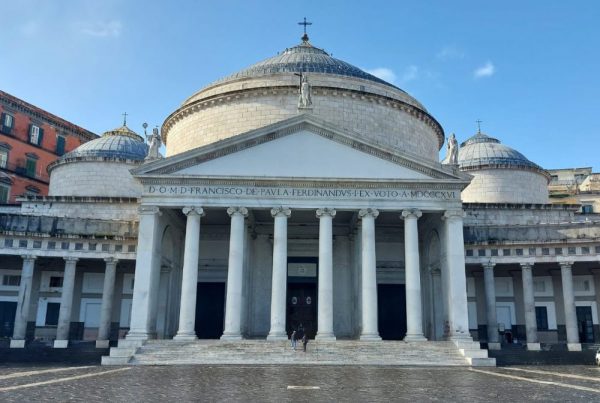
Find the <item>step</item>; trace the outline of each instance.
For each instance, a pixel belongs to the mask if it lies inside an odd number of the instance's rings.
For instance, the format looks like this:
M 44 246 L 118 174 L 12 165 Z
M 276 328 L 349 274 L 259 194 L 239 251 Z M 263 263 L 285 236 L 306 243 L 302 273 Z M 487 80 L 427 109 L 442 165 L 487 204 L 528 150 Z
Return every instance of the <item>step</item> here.
M 117 356 L 119 357 L 107 356 L 102 356 L 101 359 L 101 365 L 106 366 L 113 366 L 128 365 L 130 362 L 131 357 Z

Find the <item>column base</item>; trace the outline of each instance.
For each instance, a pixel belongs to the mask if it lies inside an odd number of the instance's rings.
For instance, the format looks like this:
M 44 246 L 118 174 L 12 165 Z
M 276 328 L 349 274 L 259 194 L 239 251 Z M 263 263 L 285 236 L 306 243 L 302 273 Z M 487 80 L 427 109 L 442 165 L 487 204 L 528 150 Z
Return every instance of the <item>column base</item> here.
M 96 348 L 109 348 L 110 342 L 109 340 L 96 340 Z
M 568 350 L 571 351 L 582 351 L 582 347 L 581 343 L 567 343 Z
M 541 344 L 539 343 L 527 343 L 527 350 L 532 351 L 541 351 Z
M 334 341 L 336 340 L 336 336 L 332 333 L 317 333 L 317 334 L 315 337 L 315 341 Z
M 220 338 L 220 340 L 225 341 L 239 341 L 243 340 L 243 337 L 239 334 L 223 334 Z
M 11 340 L 10 343 L 10 348 L 24 348 L 25 346 L 25 340 Z
M 195 333 L 180 333 L 178 332 L 173 338 L 173 340 L 178 341 L 192 341 L 197 340 L 197 337 Z
M 54 340 L 53 347 L 56 348 L 67 348 L 68 346 L 68 340 Z
M 374 342 L 378 341 L 382 341 L 382 338 L 377 334 L 363 334 L 362 336 L 361 334 L 359 339 L 362 341 L 374 341 Z
M 488 342 L 488 350 L 501 350 L 501 343 L 495 342 Z
M 421 342 L 428 341 L 427 338 L 425 338 L 423 334 L 410 334 L 412 335 L 406 334 L 403 340 L 403 341 L 408 342 Z
M 289 339 L 288 338 L 287 334 L 283 333 L 269 333 L 269 334 L 266 339 L 268 341 L 286 341 Z

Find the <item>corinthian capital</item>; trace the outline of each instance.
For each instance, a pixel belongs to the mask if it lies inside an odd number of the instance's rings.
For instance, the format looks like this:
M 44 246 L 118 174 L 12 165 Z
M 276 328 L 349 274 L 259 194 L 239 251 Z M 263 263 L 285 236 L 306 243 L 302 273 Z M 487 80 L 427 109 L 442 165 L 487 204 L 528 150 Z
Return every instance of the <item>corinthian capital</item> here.
M 323 216 L 329 216 L 333 218 L 336 214 L 336 210 L 332 208 L 321 208 L 316 210 L 316 217 L 319 218 Z
M 247 217 L 248 215 L 248 209 L 244 207 L 229 207 L 227 210 L 227 212 L 229 216 L 238 215 L 242 215 L 243 217 Z
M 358 216 L 362 219 L 367 216 L 370 216 L 374 218 L 377 218 L 379 214 L 379 212 L 377 209 L 371 208 L 365 208 L 367 209 L 363 209 L 359 210 Z
M 271 209 L 271 215 L 274 217 L 290 217 L 291 213 L 290 209 L 286 207 L 281 206 L 279 207 L 275 207 Z

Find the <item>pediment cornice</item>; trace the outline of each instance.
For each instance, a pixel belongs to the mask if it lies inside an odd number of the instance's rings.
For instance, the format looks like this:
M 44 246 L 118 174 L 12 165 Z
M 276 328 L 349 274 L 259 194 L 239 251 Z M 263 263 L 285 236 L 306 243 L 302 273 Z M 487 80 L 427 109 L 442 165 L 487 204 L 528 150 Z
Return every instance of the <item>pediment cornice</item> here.
M 342 131 L 318 118 L 308 114 L 304 114 L 299 116 L 204 146 L 170 157 L 145 164 L 131 171 L 133 175 L 139 177 L 168 175 L 196 165 L 247 149 L 302 131 L 307 131 L 351 148 L 431 177 L 432 179 L 466 181 L 470 181 L 470 176 L 459 171 L 457 167 L 444 166 L 438 163 L 425 160 L 417 156 L 406 154 L 399 154 L 396 150 L 364 140 L 357 135 L 346 130 Z

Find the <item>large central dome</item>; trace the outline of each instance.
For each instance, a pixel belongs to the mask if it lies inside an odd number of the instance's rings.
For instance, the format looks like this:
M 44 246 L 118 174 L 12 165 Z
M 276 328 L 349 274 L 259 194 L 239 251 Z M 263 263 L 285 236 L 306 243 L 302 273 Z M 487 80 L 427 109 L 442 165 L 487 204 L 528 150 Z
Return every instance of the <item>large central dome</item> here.
M 255 64 L 238 72 L 219 80 L 212 84 L 248 77 L 256 77 L 280 73 L 321 73 L 360 78 L 389 86 L 399 90 L 399 88 L 344 61 L 334 58 L 322 49 L 313 46 L 307 41 L 303 41 L 301 44 L 287 49 L 275 56 Z
M 443 145 L 444 135 L 442 127 L 427 111 L 424 106 L 403 90 L 344 61 L 334 58 L 323 50 L 311 44 L 304 36 L 302 42 L 273 56 L 214 82 L 185 100 L 182 105 L 165 120 L 162 131 L 167 157 L 206 145 L 303 114 L 308 113 L 352 134 L 414 156 L 438 162 L 438 149 Z M 312 92 L 312 104 L 310 108 L 298 108 L 300 74 L 309 81 Z

